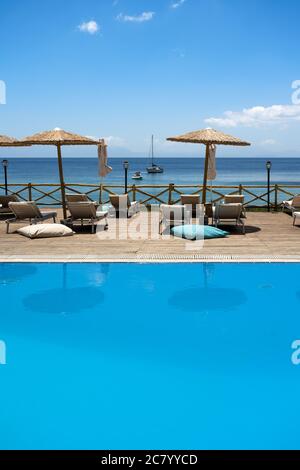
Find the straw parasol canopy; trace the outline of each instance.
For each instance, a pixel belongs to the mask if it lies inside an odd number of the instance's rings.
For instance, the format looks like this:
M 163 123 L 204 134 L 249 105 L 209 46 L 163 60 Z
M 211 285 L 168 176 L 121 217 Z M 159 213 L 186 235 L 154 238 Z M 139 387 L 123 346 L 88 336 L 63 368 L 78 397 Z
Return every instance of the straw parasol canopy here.
M 23 144 L 36 145 L 55 145 L 57 148 L 58 164 L 61 188 L 62 202 L 64 219 L 67 217 L 66 207 L 65 188 L 61 150 L 61 146 L 66 145 L 99 145 L 100 141 L 92 138 L 65 131 L 59 128 L 55 128 L 54 130 L 46 131 L 39 133 L 26 137 L 21 141 Z
M 3 147 L 9 147 L 22 146 L 25 144 L 23 144 L 15 138 L 6 136 L 7 135 L 0 135 L 0 146 Z
M 168 141 L 188 143 L 193 143 L 202 144 L 206 145 L 206 150 L 205 163 L 203 183 L 203 194 L 202 201 L 205 205 L 206 201 L 207 177 L 208 169 L 208 165 L 210 146 L 213 145 L 221 145 L 244 146 L 248 146 L 252 144 L 238 138 L 213 129 L 208 128 L 206 129 L 190 132 L 186 134 L 167 138 Z
M 65 131 L 59 128 L 55 128 L 54 130 L 46 131 L 35 134 L 27 137 L 22 140 L 22 142 L 29 143 L 32 145 L 79 145 L 98 145 L 100 141 L 88 137 Z
M 190 132 L 186 134 L 174 137 L 171 137 L 166 140 L 170 141 L 190 143 L 196 143 L 210 145 L 214 144 L 221 145 L 226 145 L 247 146 L 251 145 L 251 144 L 238 138 L 232 136 L 216 130 L 207 128 L 207 129 Z

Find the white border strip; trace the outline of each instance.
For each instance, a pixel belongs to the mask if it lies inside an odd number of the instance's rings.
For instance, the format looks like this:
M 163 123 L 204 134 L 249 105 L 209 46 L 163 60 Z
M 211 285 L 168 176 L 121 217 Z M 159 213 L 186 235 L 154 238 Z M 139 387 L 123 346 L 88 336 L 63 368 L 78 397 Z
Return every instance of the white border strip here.
M 251 262 L 255 263 L 259 262 L 266 263 L 300 263 L 300 255 L 247 255 L 201 255 L 197 254 L 191 255 L 177 255 L 171 254 L 162 255 L 155 254 L 129 255 L 127 254 L 123 256 L 117 255 L 104 256 L 106 255 L 88 255 L 50 256 L 41 256 L 35 257 L 31 255 L 20 255 L 0 256 L 0 263 L 87 263 L 98 263 L 102 262 L 113 263 L 198 263 L 204 262 L 211 263 L 226 263 L 242 262 L 247 263 Z

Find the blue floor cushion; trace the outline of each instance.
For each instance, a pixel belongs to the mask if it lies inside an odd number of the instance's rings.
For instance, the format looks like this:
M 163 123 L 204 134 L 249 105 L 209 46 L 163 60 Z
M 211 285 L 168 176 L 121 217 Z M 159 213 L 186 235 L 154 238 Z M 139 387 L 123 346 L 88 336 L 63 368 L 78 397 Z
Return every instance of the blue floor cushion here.
M 178 237 L 190 240 L 210 239 L 217 238 L 223 238 L 230 234 L 229 233 L 215 227 L 206 225 L 182 225 L 176 226 L 171 228 L 171 234 Z

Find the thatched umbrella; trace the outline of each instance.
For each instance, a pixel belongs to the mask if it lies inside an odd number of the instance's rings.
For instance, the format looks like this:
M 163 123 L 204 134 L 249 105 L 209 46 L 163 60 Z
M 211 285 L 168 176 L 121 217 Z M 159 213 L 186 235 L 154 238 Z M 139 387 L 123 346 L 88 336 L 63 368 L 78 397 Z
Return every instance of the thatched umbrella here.
M 22 143 L 20 142 L 16 139 L 12 137 L 9 137 L 5 135 L 0 135 L 0 146 L 3 147 L 7 147 L 22 146 Z
M 63 211 L 63 215 L 65 219 L 67 216 L 66 208 L 65 187 L 61 150 L 61 146 L 66 145 L 99 145 L 99 141 L 91 138 L 68 132 L 58 128 L 53 129 L 55 130 L 50 131 L 46 131 L 29 136 L 23 139 L 22 143 L 33 145 L 54 145 L 57 147 L 58 165 L 61 188 L 62 203 Z
M 205 129 L 192 132 L 182 135 L 174 137 L 167 138 L 168 141 L 203 144 L 206 145 L 205 165 L 204 169 L 203 188 L 203 194 L 202 201 L 204 205 L 206 202 L 207 178 L 208 168 L 209 154 L 211 145 L 223 145 L 244 146 L 248 146 L 252 144 L 237 138 L 212 129 Z

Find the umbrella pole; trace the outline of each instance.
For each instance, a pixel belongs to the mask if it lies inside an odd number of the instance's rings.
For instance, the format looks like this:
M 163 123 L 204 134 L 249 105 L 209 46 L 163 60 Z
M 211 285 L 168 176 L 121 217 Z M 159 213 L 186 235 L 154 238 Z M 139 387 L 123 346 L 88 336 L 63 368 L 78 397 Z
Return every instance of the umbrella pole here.
M 203 186 L 202 201 L 203 204 L 206 204 L 206 200 L 207 184 L 208 167 L 209 157 L 209 144 L 207 144 L 206 147 L 205 163 L 204 170 Z
M 58 164 L 60 181 L 61 187 L 62 204 L 63 212 L 63 218 L 66 219 L 67 217 L 66 205 L 65 190 L 65 186 L 62 161 L 61 149 L 61 145 L 58 144 L 57 147 Z

